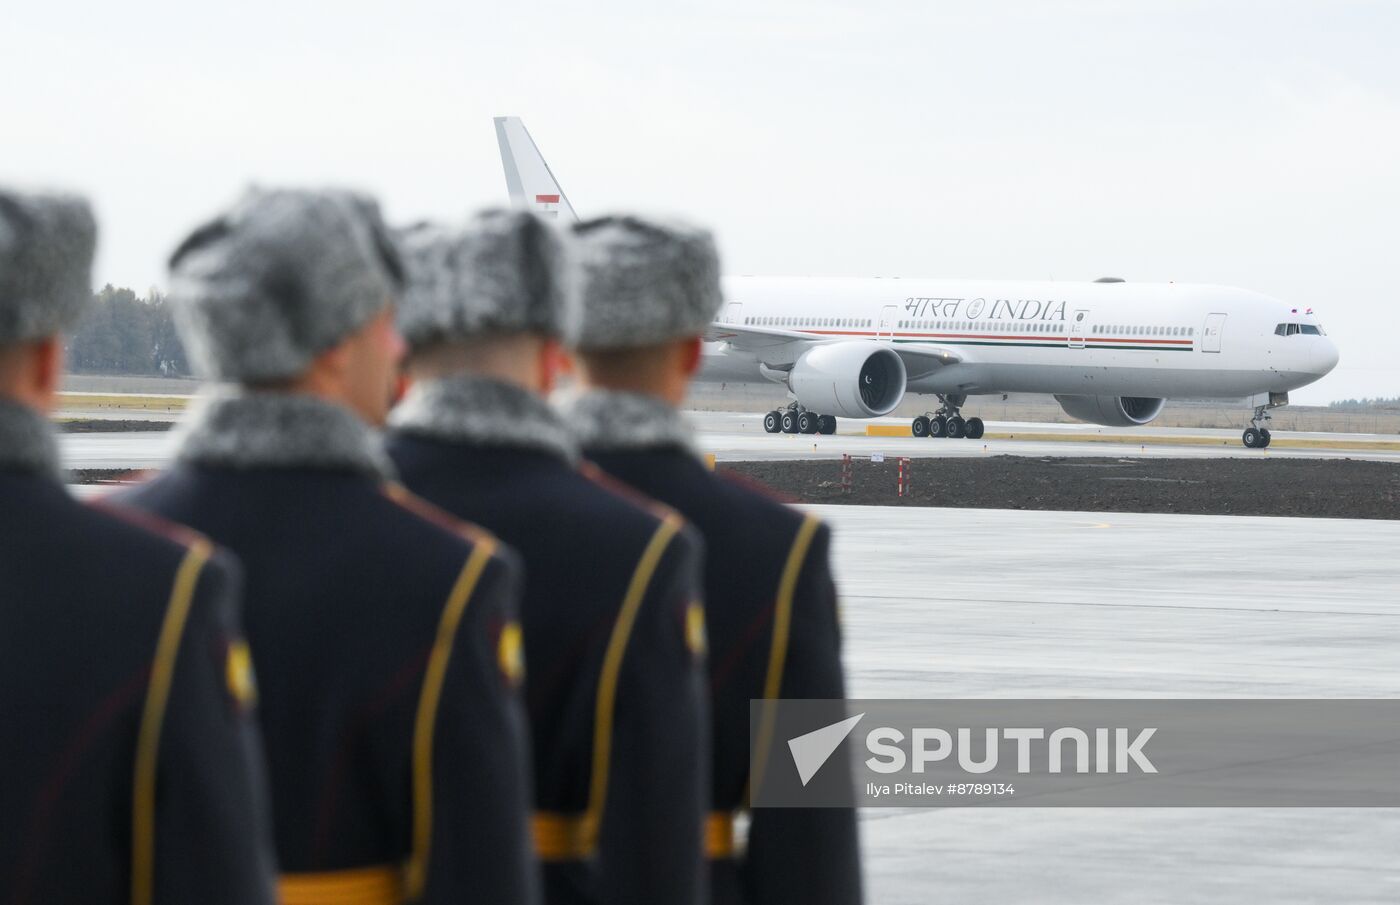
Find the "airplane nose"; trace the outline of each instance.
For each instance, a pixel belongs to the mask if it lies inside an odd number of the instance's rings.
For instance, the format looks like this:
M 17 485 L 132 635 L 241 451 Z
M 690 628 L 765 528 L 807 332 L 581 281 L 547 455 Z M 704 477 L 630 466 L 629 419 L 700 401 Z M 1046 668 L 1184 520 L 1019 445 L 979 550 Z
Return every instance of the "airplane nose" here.
M 1320 376 L 1325 375 L 1335 368 L 1339 361 L 1339 353 L 1335 345 L 1329 340 L 1325 339 L 1321 342 L 1315 343 L 1311 352 L 1311 358 L 1312 370 Z

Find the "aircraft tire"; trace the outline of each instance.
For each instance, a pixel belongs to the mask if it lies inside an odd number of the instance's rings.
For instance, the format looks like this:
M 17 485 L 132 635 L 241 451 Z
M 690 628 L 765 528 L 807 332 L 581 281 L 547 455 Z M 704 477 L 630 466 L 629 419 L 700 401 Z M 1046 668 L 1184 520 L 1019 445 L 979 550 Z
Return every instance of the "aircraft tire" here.
M 1252 449 L 1257 448 L 1261 448 L 1262 438 L 1258 430 L 1250 426 L 1243 432 L 1242 439 L 1244 447 Z
M 1272 437 L 1271 432 L 1266 428 L 1260 430 L 1261 441 L 1260 448 L 1268 448 L 1271 443 Z
M 796 414 L 790 411 L 785 411 L 781 417 L 781 429 L 783 433 L 794 434 L 798 432 L 798 423 Z
M 835 416 L 829 415 L 823 415 L 819 417 L 818 432 L 823 435 L 831 435 L 835 434 L 837 426 L 837 420 Z
M 930 419 L 925 416 L 921 415 L 913 419 L 911 426 L 912 435 L 917 438 L 928 436 L 929 434 Z
M 947 435 L 949 438 L 956 439 L 966 436 L 966 421 L 959 416 L 955 416 L 947 420 Z
M 974 440 L 980 439 L 984 436 L 985 428 L 983 420 L 977 417 L 973 417 L 966 420 L 966 438 Z
M 766 433 L 776 433 L 780 432 L 782 428 L 781 417 L 780 413 L 776 411 L 771 411 L 765 415 L 763 423 Z
M 817 433 L 819 426 L 819 416 L 811 412 L 801 412 L 798 417 L 798 429 L 800 433 L 809 435 Z
M 941 438 L 948 435 L 948 422 L 946 418 L 942 416 L 938 416 L 930 420 L 928 436 L 932 438 Z

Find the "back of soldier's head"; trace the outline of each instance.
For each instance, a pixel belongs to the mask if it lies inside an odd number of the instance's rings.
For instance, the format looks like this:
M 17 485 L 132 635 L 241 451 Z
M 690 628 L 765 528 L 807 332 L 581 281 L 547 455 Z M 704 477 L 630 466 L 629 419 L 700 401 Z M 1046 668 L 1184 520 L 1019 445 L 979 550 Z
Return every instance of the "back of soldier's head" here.
M 654 220 L 632 215 L 613 215 L 580 222 L 572 230 L 577 282 L 583 313 L 581 329 L 575 348 L 586 380 L 622 389 L 643 390 L 666 378 L 687 380 L 697 354 L 699 340 L 722 305 L 718 255 L 712 235 L 706 230 L 682 222 Z
M 572 230 L 576 270 L 583 317 L 576 348 L 585 354 L 602 355 L 615 351 L 636 349 L 702 335 L 722 305 L 719 258 L 711 232 L 682 222 L 654 220 L 632 215 L 613 215 L 579 222 Z
M 305 372 L 317 355 L 338 344 L 395 301 L 402 287 L 402 264 L 380 216 L 377 204 L 366 196 L 342 190 L 253 190 L 187 236 L 170 258 L 171 294 L 177 325 L 200 374 L 213 379 L 253 385 L 292 379 Z
M 569 290 L 566 255 L 562 238 L 553 226 L 530 212 L 493 209 L 481 212 L 461 225 L 420 224 L 397 233 L 407 272 L 407 287 L 398 311 L 398 325 L 410 347 L 410 367 L 420 376 L 445 376 L 455 373 L 509 372 L 518 362 L 511 358 L 540 349 L 546 341 L 571 341 L 577 336 L 579 311 L 576 296 Z
M 96 224 L 86 201 L 69 195 L 24 193 L 0 188 L 0 395 L 44 407 L 52 396 L 53 375 L 34 375 L 35 367 L 54 370 L 60 349 L 57 337 L 74 325 L 91 301 L 91 272 L 96 239 Z

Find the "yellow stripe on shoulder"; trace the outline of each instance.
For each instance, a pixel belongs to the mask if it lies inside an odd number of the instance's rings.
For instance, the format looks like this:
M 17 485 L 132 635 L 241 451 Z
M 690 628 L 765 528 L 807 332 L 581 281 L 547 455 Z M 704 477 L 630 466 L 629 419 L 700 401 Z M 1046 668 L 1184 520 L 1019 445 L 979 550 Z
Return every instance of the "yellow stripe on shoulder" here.
M 150 905 L 153 899 L 155 863 L 155 805 L 160 738 L 180 645 L 199 579 L 213 552 L 212 546 L 206 539 L 192 539 L 177 569 L 158 637 L 147 692 L 139 725 L 134 765 L 132 831 L 131 898 L 133 905 Z
M 475 543 L 499 543 L 494 534 L 480 526 L 457 517 L 427 500 L 415 494 L 402 484 L 395 481 L 386 481 L 381 486 L 385 496 L 403 508 L 422 518 Z

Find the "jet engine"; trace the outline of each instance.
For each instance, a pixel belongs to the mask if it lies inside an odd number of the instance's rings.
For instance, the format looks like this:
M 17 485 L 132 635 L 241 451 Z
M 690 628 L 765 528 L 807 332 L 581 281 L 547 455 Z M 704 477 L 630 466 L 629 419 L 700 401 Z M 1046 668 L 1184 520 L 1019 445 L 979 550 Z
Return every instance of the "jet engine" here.
M 1067 414 L 1080 421 L 1107 426 L 1123 427 L 1144 425 L 1155 419 L 1162 411 L 1166 400 L 1160 398 L 1100 396 L 1057 395 L 1054 397 Z
M 872 342 L 854 341 L 818 345 L 805 352 L 795 363 L 788 377 L 788 386 L 802 405 L 813 411 L 853 418 L 868 418 L 886 415 L 899 404 L 905 393 L 907 373 L 902 359 L 890 347 Z

